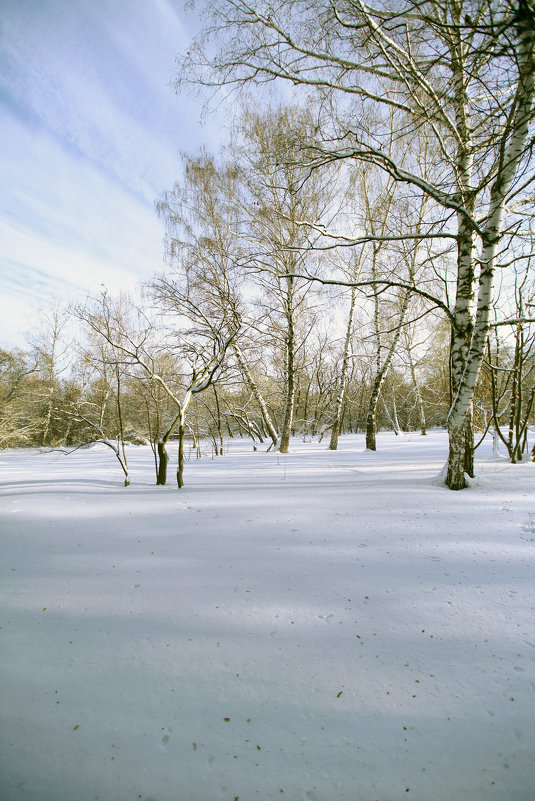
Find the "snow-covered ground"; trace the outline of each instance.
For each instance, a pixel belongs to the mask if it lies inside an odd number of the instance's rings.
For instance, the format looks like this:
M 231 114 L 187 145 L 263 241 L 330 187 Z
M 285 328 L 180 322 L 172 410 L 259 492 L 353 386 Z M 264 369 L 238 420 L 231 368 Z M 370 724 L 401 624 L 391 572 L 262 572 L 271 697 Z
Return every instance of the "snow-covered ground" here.
M 225 456 L 186 463 L 184 489 L 178 492 L 171 473 L 168 487 L 155 487 L 150 448 L 129 449 L 132 485 L 126 489 L 111 450 L 95 446 L 67 456 L 26 451 L 0 452 L 1 508 L 1 801 L 339 801 L 533 801 L 535 797 L 535 495 L 535 466 L 492 457 L 490 443 L 478 451 L 476 486 L 454 494 L 436 481 L 447 454 L 446 434 L 433 431 L 429 436 L 380 434 L 377 453 L 365 452 L 362 437 L 343 437 L 338 452 L 328 452 L 326 443 L 293 441 L 290 455 L 252 451 L 250 442 L 230 440 Z

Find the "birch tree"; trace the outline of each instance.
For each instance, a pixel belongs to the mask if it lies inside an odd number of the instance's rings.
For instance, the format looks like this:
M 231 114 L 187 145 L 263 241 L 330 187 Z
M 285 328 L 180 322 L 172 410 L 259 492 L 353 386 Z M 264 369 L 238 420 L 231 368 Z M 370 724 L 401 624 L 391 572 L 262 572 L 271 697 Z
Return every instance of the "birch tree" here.
M 294 418 L 298 378 L 297 364 L 310 329 L 304 319 L 310 310 L 311 287 L 306 280 L 295 277 L 295 273 L 306 269 L 306 265 L 314 259 L 309 247 L 310 232 L 299 223 L 304 218 L 324 219 L 332 202 L 334 170 L 327 170 L 310 178 L 309 171 L 297 157 L 300 144 L 310 133 L 312 118 L 307 112 L 283 107 L 260 114 L 251 110 L 244 114 L 241 123 L 243 143 L 238 156 L 242 170 L 242 179 L 245 187 L 244 210 L 247 220 L 246 236 L 249 253 L 244 257 L 262 293 L 257 306 L 262 307 L 273 336 L 277 339 L 283 353 L 284 399 L 279 449 L 283 454 L 288 451 Z
M 166 226 L 166 252 L 169 265 L 176 275 L 182 272 L 191 290 L 196 293 L 197 303 L 202 304 L 208 317 L 216 319 L 235 332 L 229 347 L 230 354 L 234 356 L 243 379 L 254 397 L 273 445 L 277 445 L 278 435 L 268 408 L 248 360 L 247 345 L 250 341 L 251 326 L 244 319 L 245 311 L 239 288 L 243 282 L 243 270 L 239 269 L 240 255 L 240 226 L 243 216 L 240 200 L 240 169 L 231 160 L 218 165 L 214 156 L 203 152 L 197 156 L 183 156 L 183 176 L 158 204 L 158 211 Z
M 189 80 L 202 85 L 236 85 L 281 79 L 322 97 L 324 113 L 321 135 L 314 164 L 343 160 L 377 165 L 416 197 L 426 194 L 435 211 L 420 235 L 407 228 L 405 237 L 449 237 L 457 246 L 456 294 L 451 310 L 452 336 L 451 356 L 452 400 L 448 421 L 449 449 L 446 483 L 452 490 L 465 487 L 465 472 L 472 472 L 471 407 L 487 341 L 494 280 L 507 222 L 507 204 L 532 182 L 531 157 L 534 87 L 535 7 L 533 0 L 451 0 L 405 1 L 393 8 L 385 3 L 373 8 L 362 0 L 319 0 L 315 3 L 292 0 L 276 6 L 266 0 L 223 0 L 209 4 L 210 23 L 181 63 L 179 84 Z M 382 144 L 388 139 L 394 111 L 400 140 L 420 130 L 433 140 L 441 157 L 433 180 L 420 171 L 417 160 L 405 165 Z M 220 42 L 214 53 L 213 38 Z
M 531 271 L 531 254 L 525 262 L 519 261 L 514 268 L 516 272 L 514 289 L 515 305 L 511 310 L 513 314 L 510 326 L 495 326 L 487 343 L 487 351 L 484 366 L 490 391 L 490 410 L 483 408 L 488 424 L 492 424 L 496 439 L 503 441 L 512 463 L 520 461 L 527 450 L 527 436 L 528 428 L 535 406 L 535 329 L 528 313 L 535 296 L 535 288 Z M 479 390 L 479 401 L 485 400 Z

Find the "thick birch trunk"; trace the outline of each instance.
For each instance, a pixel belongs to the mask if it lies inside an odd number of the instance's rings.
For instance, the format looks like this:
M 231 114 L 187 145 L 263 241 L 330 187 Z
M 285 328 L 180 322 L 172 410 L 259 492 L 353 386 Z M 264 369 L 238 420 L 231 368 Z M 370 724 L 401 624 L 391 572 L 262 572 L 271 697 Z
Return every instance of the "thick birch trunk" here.
M 474 253 L 473 232 L 466 219 L 462 218 L 459 220 L 457 289 L 454 313 L 454 328 L 452 332 L 451 359 L 451 381 L 452 403 L 448 420 L 449 446 L 448 466 L 446 483 L 452 489 L 462 489 L 465 485 L 465 474 L 473 475 L 472 405 L 470 401 L 458 416 L 454 417 L 451 413 L 458 393 L 465 379 L 470 356 L 470 345 L 473 337 L 474 275 Z
M 453 489 L 460 489 L 465 486 L 464 471 L 466 460 L 461 457 L 461 431 L 466 417 L 470 410 L 477 381 L 482 363 L 488 334 L 490 313 L 493 297 L 493 281 L 506 197 L 509 191 L 526 144 L 535 90 L 535 65 L 534 61 L 535 31 L 532 18 L 519 25 L 519 45 L 518 49 L 519 79 L 516 95 L 516 112 L 511 122 L 511 134 L 507 144 L 504 148 L 500 166 L 490 192 L 489 212 L 482 237 L 478 299 L 474 327 L 469 349 L 462 374 L 456 387 L 448 422 L 450 437 L 450 455 L 448 465 L 447 485 Z
M 457 280 L 450 355 L 450 388 L 452 400 L 448 421 L 449 451 L 446 482 L 453 490 L 465 487 L 465 469 L 473 459 L 473 442 L 469 440 L 472 428 L 470 416 L 471 403 L 455 419 L 451 416 L 454 400 L 463 382 L 468 362 L 474 322 L 474 228 L 464 214 L 458 213 L 457 218 L 458 231 Z M 458 153 L 458 177 L 461 201 L 470 214 L 474 214 L 475 198 L 472 189 L 474 158 L 469 114 L 470 104 L 467 87 L 468 81 L 465 64 L 466 46 L 460 34 L 461 8 L 460 3 L 452 8 L 454 21 L 459 27 L 452 40 L 452 58 L 456 103 L 456 123 L 460 138 Z
M 472 228 L 464 216 L 458 215 L 458 244 L 456 297 L 454 311 L 454 325 L 452 331 L 450 374 L 452 405 L 448 419 L 449 449 L 447 476 L 446 483 L 452 489 L 462 489 L 465 485 L 465 468 L 473 464 L 473 440 L 469 438 L 472 430 L 471 417 L 471 402 L 458 417 L 454 418 L 451 414 L 455 398 L 464 381 L 470 353 L 470 345 L 473 334 L 474 280 L 474 237 Z M 467 157 L 463 161 L 464 169 L 463 174 L 466 179 L 471 174 L 473 163 L 471 158 Z M 465 192 L 468 193 L 469 187 L 465 185 Z M 474 210 L 472 201 L 470 211 Z

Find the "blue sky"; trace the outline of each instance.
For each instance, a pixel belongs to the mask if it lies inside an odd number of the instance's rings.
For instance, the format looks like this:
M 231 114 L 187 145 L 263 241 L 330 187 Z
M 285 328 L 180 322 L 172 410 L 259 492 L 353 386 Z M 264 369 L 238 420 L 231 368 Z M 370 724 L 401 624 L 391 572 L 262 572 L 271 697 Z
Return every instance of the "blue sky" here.
M 98 291 L 101 283 L 112 291 L 129 290 L 162 267 L 162 227 L 154 211 L 154 202 L 179 176 L 181 150 L 196 150 L 201 143 L 215 149 L 218 137 L 214 118 L 202 127 L 200 103 L 188 96 L 177 97 L 172 87 L 175 54 L 187 47 L 195 21 L 179 0 L 0 0 L 0 347 L 24 346 L 23 334 L 34 326 L 37 310 L 55 300 L 73 300 Z

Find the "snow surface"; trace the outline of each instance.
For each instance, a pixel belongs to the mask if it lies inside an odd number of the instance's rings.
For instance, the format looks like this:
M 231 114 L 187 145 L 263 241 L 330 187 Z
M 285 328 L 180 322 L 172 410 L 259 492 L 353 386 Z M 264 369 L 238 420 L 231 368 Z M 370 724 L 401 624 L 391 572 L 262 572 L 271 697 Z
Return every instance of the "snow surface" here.
M 448 452 L 445 432 L 432 432 L 428 436 L 380 434 L 377 453 L 365 452 L 362 437 L 342 437 L 339 452 L 328 451 L 325 443 L 293 441 L 291 454 L 253 452 L 249 441 L 229 440 L 225 456 L 188 461 L 183 491 L 173 484 L 156 488 L 150 448 L 129 448 L 132 485 L 126 489 L 112 451 L 102 446 L 66 455 L 33 451 L 0 451 L 1 509 L 1 801 L 274 801 L 533 801 L 535 797 L 535 628 L 533 587 L 535 546 L 534 463 L 510 465 L 504 457 L 492 457 L 490 442 L 477 451 L 477 478 L 472 488 L 454 494 L 436 481 Z

